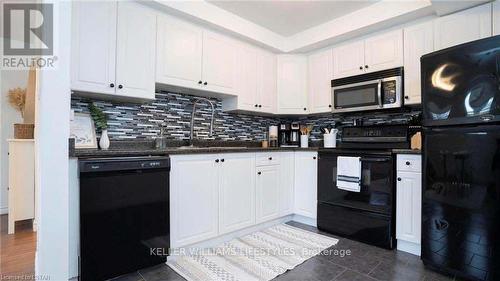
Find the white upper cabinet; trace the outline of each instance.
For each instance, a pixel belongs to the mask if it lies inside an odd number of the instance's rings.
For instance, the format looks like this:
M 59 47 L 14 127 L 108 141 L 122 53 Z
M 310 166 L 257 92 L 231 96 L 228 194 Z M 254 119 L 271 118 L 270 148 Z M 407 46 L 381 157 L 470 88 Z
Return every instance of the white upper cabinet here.
M 295 170 L 294 174 L 295 180 L 294 184 L 295 188 L 294 195 L 295 195 L 294 212 L 296 214 L 315 219 L 317 215 L 317 152 L 295 152 Z
M 401 29 L 370 37 L 365 40 L 365 72 L 371 72 L 403 66 L 403 34 Z
M 434 50 L 433 37 L 433 24 L 429 21 L 405 28 L 404 31 L 404 76 L 405 88 L 404 86 L 405 98 L 404 103 L 408 105 L 417 104 L 421 104 L 421 82 L 420 75 L 421 77 L 420 59 L 423 55 L 431 52 Z
M 299 55 L 278 55 L 278 73 L 277 77 L 278 83 L 277 82 L 278 96 L 278 108 L 277 110 L 279 114 L 293 114 L 295 115 L 308 113 L 307 104 L 308 104 L 307 97 L 307 57 Z
M 238 76 L 236 89 L 238 94 L 237 97 L 238 101 L 238 109 L 243 110 L 258 110 L 257 91 L 258 74 L 257 61 L 257 49 L 245 46 L 241 46 L 238 50 Z
M 135 98 L 155 99 L 155 81 L 153 73 L 155 72 L 156 24 L 156 16 L 147 8 L 139 4 L 128 2 L 119 2 L 118 7 L 117 44 L 117 72 L 116 70 L 117 95 Z
M 277 58 L 275 54 L 268 52 L 264 51 L 260 51 L 257 60 L 257 101 L 258 107 L 260 111 L 267 113 L 276 113 L 277 93 Z
M 492 36 L 492 30 L 491 3 L 483 5 L 436 19 L 434 23 L 434 42 L 435 50 L 443 49 L 448 47 L 487 37 Z
M 255 154 L 249 153 L 236 153 L 234 154 L 224 154 L 219 156 L 220 160 L 219 164 L 220 168 L 219 185 L 219 234 L 227 233 L 233 231 L 255 224 Z
M 498 0 L 493 3 L 493 35 L 500 35 L 500 0 Z
M 256 221 L 258 223 L 274 219 L 280 216 L 279 208 L 280 200 L 279 169 L 279 165 L 272 165 L 270 166 L 265 166 L 257 167 L 256 188 L 256 200 L 257 204 L 256 209 Z
M 237 45 L 232 41 L 220 35 L 207 31 L 203 31 L 203 45 L 202 68 L 203 89 L 209 91 L 225 94 L 236 94 L 237 61 Z
M 332 104 L 331 101 L 331 81 L 333 78 L 333 54 L 331 49 L 330 49 L 310 55 L 308 58 L 309 106 L 309 113 L 319 113 L 330 112 Z
M 369 37 L 365 39 L 337 47 L 333 49 L 333 56 L 334 68 L 333 73 L 335 79 L 371 72 L 403 66 L 403 37 L 402 30 L 396 30 Z
M 358 41 L 337 47 L 333 50 L 333 60 L 334 66 L 333 73 L 335 79 L 349 76 L 358 75 L 364 73 L 364 60 L 365 52 L 364 41 Z
M 71 86 L 72 90 L 113 95 L 115 91 L 116 31 L 116 22 L 117 2 L 110 1 L 96 2 L 92 2 L 74 1 L 72 9 L 73 16 L 72 19 L 72 37 Z
M 94 93 L 104 98 L 113 99 L 136 100 L 150 100 L 155 98 L 155 81 L 154 76 L 156 33 L 156 17 L 153 12 L 144 6 L 136 3 L 124 2 L 118 3 L 110 1 L 108 2 L 75 2 L 73 8 L 72 71 L 72 90 L 82 92 Z
M 202 30 L 195 26 L 168 16 L 158 16 L 157 21 L 157 28 L 156 71 L 156 81 L 165 84 L 171 84 L 183 87 L 193 88 L 200 87 L 202 64 Z

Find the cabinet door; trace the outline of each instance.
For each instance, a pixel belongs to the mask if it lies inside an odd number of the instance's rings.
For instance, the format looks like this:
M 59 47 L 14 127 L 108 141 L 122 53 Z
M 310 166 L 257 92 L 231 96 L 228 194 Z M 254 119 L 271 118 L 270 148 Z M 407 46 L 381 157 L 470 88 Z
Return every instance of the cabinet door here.
M 116 92 L 117 95 L 133 98 L 144 99 L 154 99 L 155 95 L 155 58 L 156 36 L 156 17 L 154 13 L 144 6 L 136 3 L 128 2 L 119 2 L 118 7 L 117 44 L 117 77 L 116 81 L 118 85 Z
M 434 38 L 435 50 L 443 49 L 448 47 L 487 37 L 491 36 L 492 32 L 491 27 L 491 4 L 486 4 L 481 6 L 480 6 L 436 19 L 434 23 Z
M 433 46 L 433 27 L 432 22 L 426 22 L 424 23 L 409 27 L 404 29 L 404 79 L 405 85 L 404 89 L 405 93 L 405 99 L 404 103 L 408 105 L 421 103 L 421 80 L 420 59 L 424 54 L 432 52 L 434 50 Z
M 116 17 L 117 3 L 112 1 L 106 1 L 98 2 L 94 1 L 88 2 L 76 1 L 72 3 L 72 34 L 73 32 L 71 51 L 72 58 L 71 67 L 71 89 L 77 91 L 89 92 L 107 94 L 115 94 L 115 88 L 116 34 Z
M 309 90 L 309 107 L 311 113 L 319 113 L 330 112 L 332 104 L 331 101 L 331 81 L 333 78 L 333 58 L 332 49 L 327 50 L 309 56 L 308 60 Z
M 493 35 L 500 35 L 500 0 L 498 0 L 493 3 Z
M 371 37 L 365 40 L 365 72 L 370 72 L 388 69 L 403 66 L 403 34 L 402 30 L 396 30 L 394 31 Z
M 281 216 L 288 215 L 293 213 L 294 193 L 294 161 L 295 157 L 293 152 L 281 152 L 280 155 L 280 161 L 279 180 L 280 191 L 279 196 L 280 200 L 279 211 Z
M 396 238 L 415 243 L 420 244 L 421 232 L 421 174 L 412 172 L 402 172 L 398 171 L 397 174 L 396 211 Z
M 187 156 L 171 156 L 172 167 L 170 176 L 171 184 L 170 188 L 171 232 L 171 239 L 172 247 L 174 248 L 197 242 L 214 237 L 218 235 L 218 172 L 219 164 L 216 164 L 217 155 L 191 155 Z
M 279 212 L 280 197 L 279 186 L 279 165 L 274 165 L 270 166 L 265 166 L 257 167 L 256 188 L 256 219 L 257 223 L 258 223 L 274 219 L 279 217 L 280 213 Z
M 361 40 L 338 47 L 333 50 L 333 61 L 334 65 L 333 72 L 334 78 L 336 79 L 349 76 L 358 75 L 364 73 L 364 69 L 365 53 L 364 41 Z
M 241 46 L 238 50 L 238 76 L 236 90 L 237 88 L 238 102 L 238 109 L 245 110 L 250 110 L 255 111 L 259 110 L 257 103 L 257 82 L 258 78 L 257 61 L 257 50 L 249 46 Z
M 157 29 L 158 27 L 157 37 L 156 82 L 172 85 L 191 88 L 200 88 L 202 65 L 202 29 L 182 21 L 166 16 L 158 16 Z
M 237 58 L 237 47 L 235 43 L 220 35 L 208 31 L 204 31 L 203 34 L 202 80 L 208 84 L 204 84 L 203 89 L 215 92 L 229 94 L 236 94 Z
M 225 154 L 219 156 L 221 162 L 219 162 L 220 169 L 219 188 L 219 234 L 227 233 L 233 231 L 255 224 L 255 154 L 249 153 L 241 153 L 239 154 Z
M 294 205 L 295 213 L 304 216 L 315 219 L 317 211 L 317 152 L 296 152 L 295 155 L 295 201 Z
M 270 113 L 276 113 L 277 93 L 277 58 L 275 54 L 263 51 L 261 51 L 258 56 L 258 104 L 262 106 L 259 110 L 263 112 Z
M 307 114 L 307 57 L 296 55 L 280 55 L 278 58 L 278 113 L 283 114 Z

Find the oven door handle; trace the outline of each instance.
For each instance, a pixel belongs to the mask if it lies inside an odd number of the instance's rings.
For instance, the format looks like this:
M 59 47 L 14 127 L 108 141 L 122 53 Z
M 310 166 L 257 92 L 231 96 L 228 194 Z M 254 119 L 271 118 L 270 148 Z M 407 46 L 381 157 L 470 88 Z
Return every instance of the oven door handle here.
M 383 107 L 382 100 L 382 80 L 380 80 L 382 79 L 378 80 L 377 91 L 378 104 L 381 109 Z
M 365 158 L 364 157 L 360 158 L 360 161 L 363 162 L 386 162 L 390 161 L 390 158 Z

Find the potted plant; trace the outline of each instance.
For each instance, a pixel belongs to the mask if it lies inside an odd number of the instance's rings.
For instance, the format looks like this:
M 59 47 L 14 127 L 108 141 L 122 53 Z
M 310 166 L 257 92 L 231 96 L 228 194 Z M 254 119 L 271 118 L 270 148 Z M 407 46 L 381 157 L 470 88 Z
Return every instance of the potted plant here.
M 107 129 L 107 118 L 104 112 L 93 103 L 89 103 L 88 107 L 93 120 L 97 131 L 101 131 L 101 136 L 99 141 L 99 145 L 101 149 L 106 150 L 110 147 L 110 142 Z

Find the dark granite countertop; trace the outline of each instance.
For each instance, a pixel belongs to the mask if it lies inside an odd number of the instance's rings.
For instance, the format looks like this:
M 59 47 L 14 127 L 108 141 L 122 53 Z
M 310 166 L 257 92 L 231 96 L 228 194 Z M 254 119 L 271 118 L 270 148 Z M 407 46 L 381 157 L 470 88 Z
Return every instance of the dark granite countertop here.
M 393 153 L 400 154 L 422 154 L 422 150 L 418 149 L 392 149 Z
M 309 148 L 285 147 L 273 147 L 265 148 L 261 147 L 259 142 L 239 141 L 198 141 L 194 143 L 195 148 L 187 147 L 187 143 L 183 141 L 168 141 L 166 148 L 155 148 L 154 141 L 139 140 L 134 141 L 118 141 L 112 142 L 109 150 L 91 149 L 70 149 L 70 157 L 83 158 L 125 157 L 140 156 L 158 156 L 167 155 L 224 153 L 259 152 L 299 151 L 336 151 L 346 150 L 339 148 L 325 148 L 321 147 L 321 142 L 311 142 Z M 393 149 L 392 152 L 398 154 L 421 154 L 421 150 L 403 149 Z

